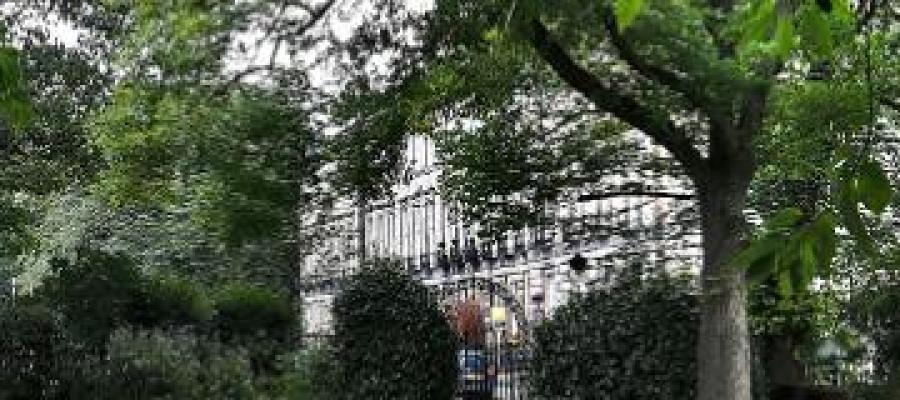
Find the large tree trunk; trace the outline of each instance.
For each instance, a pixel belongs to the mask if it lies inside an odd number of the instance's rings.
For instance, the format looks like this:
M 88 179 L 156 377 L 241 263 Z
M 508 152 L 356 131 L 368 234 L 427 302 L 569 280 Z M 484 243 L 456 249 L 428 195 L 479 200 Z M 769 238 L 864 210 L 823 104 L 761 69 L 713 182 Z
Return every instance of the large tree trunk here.
M 703 227 L 703 244 L 704 256 L 702 277 L 701 322 L 698 339 L 698 388 L 697 399 L 702 400 L 751 400 L 751 362 L 746 310 L 746 286 L 743 271 L 729 265 L 728 261 L 741 246 L 744 233 L 744 219 L 742 213 L 745 203 L 749 177 L 747 173 L 726 170 L 711 172 L 714 176 L 698 186 Z

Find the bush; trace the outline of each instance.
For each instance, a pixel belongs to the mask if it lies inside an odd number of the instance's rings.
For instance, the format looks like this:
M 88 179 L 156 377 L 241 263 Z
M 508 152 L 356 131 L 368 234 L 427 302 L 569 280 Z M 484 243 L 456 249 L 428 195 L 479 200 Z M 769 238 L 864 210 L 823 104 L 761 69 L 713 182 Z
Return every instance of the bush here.
M 270 290 L 245 284 L 232 284 L 226 286 L 218 292 L 215 298 L 216 314 L 214 320 L 215 326 L 222 339 L 226 341 L 238 340 L 243 341 L 250 339 L 270 339 L 278 341 L 283 341 L 288 339 L 295 320 L 291 305 L 288 299 L 284 296 Z
M 0 311 L 0 331 L 4 336 L 0 343 L 0 398 L 9 400 L 42 398 L 47 399 L 62 398 L 61 393 L 61 367 L 64 363 L 62 357 L 72 356 L 76 348 L 69 343 L 59 319 L 49 308 L 35 304 L 13 306 L 4 306 Z
M 277 381 L 277 391 L 287 400 L 296 400 L 317 399 L 327 397 L 327 393 L 321 393 L 322 389 L 329 387 L 326 383 L 333 373 L 329 365 L 331 354 L 326 348 L 314 348 L 301 351 L 288 355 L 286 368 Z
M 200 325 L 211 317 L 212 308 L 199 289 L 187 281 L 176 277 L 160 275 L 151 277 L 143 275 L 133 260 L 123 255 L 108 254 L 92 250 L 83 249 L 78 251 L 74 260 L 55 259 L 51 264 L 51 274 L 46 278 L 36 295 L 63 315 L 67 326 L 75 334 L 96 348 L 102 348 L 111 332 L 121 326 L 132 325 L 147 328 L 168 328 L 186 325 Z
M 624 275 L 610 288 L 575 297 L 556 311 L 553 317 L 534 329 L 535 352 L 532 362 L 530 376 L 531 393 L 539 398 L 565 398 L 580 399 L 597 398 L 629 400 L 679 400 L 693 398 L 696 379 L 697 301 L 690 293 L 690 284 L 685 280 L 670 278 L 653 278 L 643 279 L 630 275 Z
M 334 336 L 331 362 L 322 362 L 319 368 L 332 369 L 322 375 L 330 374 L 335 386 L 327 393 L 331 399 L 453 399 L 457 381 L 456 338 L 448 321 L 424 286 L 414 280 L 397 267 L 385 265 L 376 265 L 365 268 L 347 280 L 344 290 L 335 298 L 333 311 L 334 319 Z
M 132 260 L 122 255 L 112 255 L 90 250 L 83 249 L 78 251 L 74 260 L 54 259 L 51 263 L 51 274 L 45 278 L 37 294 L 44 300 L 63 315 L 67 326 L 77 335 L 96 347 L 102 347 L 110 333 L 117 327 L 126 324 L 139 302 L 142 290 L 142 282 L 140 273 Z
M 183 399 L 187 400 L 224 399 L 254 399 L 259 398 L 255 393 L 249 359 L 243 349 L 226 347 L 215 342 L 203 341 L 193 334 L 169 332 L 120 329 L 111 334 L 107 349 L 107 358 L 92 367 L 94 373 L 76 397 L 101 400 L 136 399 Z
M 877 376 L 885 381 L 889 380 L 892 372 L 900 370 L 900 319 L 896 318 L 898 308 L 900 308 L 900 284 L 890 283 L 857 293 L 850 306 L 851 323 L 871 340 L 877 349 L 875 364 Z
M 170 275 L 156 275 L 143 279 L 141 292 L 128 319 L 132 324 L 148 328 L 186 326 L 197 326 L 209 321 L 213 314 L 213 306 L 201 289 L 186 279 Z

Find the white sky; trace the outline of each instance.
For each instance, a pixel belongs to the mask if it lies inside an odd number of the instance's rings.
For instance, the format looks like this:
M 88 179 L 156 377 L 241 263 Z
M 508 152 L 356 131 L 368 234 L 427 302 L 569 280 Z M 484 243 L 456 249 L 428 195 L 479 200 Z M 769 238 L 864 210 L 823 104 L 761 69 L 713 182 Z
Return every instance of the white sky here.
M 355 28 L 362 24 L 365 16 L 372 11 L 371 0 L 339 0 L 319 27 L 328 29 L 339 39 L 348 39 Z M 275 43 L 269 42 L 256 47 L 258 40 L 264 34 L 259 31 L 243 33 L 236 37 L 233 45 L 236 49 L 239 42 L 243 42 L 249 49 L 253 49 L 254 58 L 240 57 L 235 53 L 232 58 L 227 59 L 225 72 L 239 71 L 251 66 L 267 64 Z M 52 16 L 43 20 L 31 20 L 25 23 L 27 26 L 34 27 L 42 25 L 50 27 L 49 32 L 51 39 L 68 47 L 78 47 L 78 37 L 87 31 L 75 29 L 71 24 Z M 310 81 L 315 87 L 325 87 L 332 86 L 337 78 L 332 65 L 326 64 L 308 70 Z M 320 48 L 304 54 L 300 54 L 294 61 L 290 60 L 287 49 L 283 48 L 276 54 L 276 64 L 283 66 L 298 62 L 310 64 Z M 405 0 L 407 9 L 413 12 L 426 12 L 434 7 L 434 0 Z M 388 57 L 386 54 L 380 61 L 377 57 L 373 68 L 378 69 L 383 67 Z M 9 2 L 0 6 L 0 13 L 9 13 L 13 7 Z M 305 68 L 295 64 L 293 68 Z

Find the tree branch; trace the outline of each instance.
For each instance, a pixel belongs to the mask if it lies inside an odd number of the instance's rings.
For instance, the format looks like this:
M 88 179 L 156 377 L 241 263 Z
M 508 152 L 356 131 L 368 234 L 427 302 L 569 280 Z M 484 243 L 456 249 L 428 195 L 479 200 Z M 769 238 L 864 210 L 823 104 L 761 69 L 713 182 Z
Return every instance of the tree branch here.
M 611 41 L 622 59 L 628 63 L 630 67 L 640 74 L 684 96 L 692 107 L 705 113 L 709 119 L 713 131 L 726 132 L 731 130 L 727 119 L 716 108 L 717 102 L 706 94 L 702 87 L 680 76 L 674 72 L 647 62 L 638 54 L 621 34 L 611 7 L 607 7 L 604 17 L 604 25 Z
M 648 108 L 632 98 L 608 87 L 585 69 L 576 63 L 561 45 L 554 40 L 545 26 L 539 20 L 532 20 L 530 42 L 542 59 L 548 63 L 563 80 L 583 95 L 600 109 L 611 113 L 620 119 L 650 136 L 659 144 L 668 150 L 685 168 L 691 177 L 697 179 L 705 179 L 708 168 L 705 159 L 693 145 L 686 132 L 674 124 L 668 117 Z
M 310 13 L 309 18 L 297 27 L 292 27 L 293 23 L 288 23 L 284 31 L 273 37 L 274 40 L 279 41 L 286 40 L 291 37 L 295 37 L 304 35 L 307 33 L 324 18 L 337 2 L 337 0 L 329 0 Z
M 630 190 L 628 191 L 611 191 L 581 195 L 577 199 L 579 202 L 608 199 L 618 197 L 640 197 L 663 198 L 682 200 L 692 200 L 696 198 L 695 194 L 687 193 L 680 193 L 653 191 L 635 190 Z
M 258 73 L 275 71 L 279 69 L 275 64 L 275 59 L 285 41 L 293 37 L 301 37 L 305 35 L 319 23 L 324 18 L 337 2 L 337 0 L 330 0 L 316 8 L 307 5 L 299 4 L 292 5 L 300 7 L 310 15 L 301 25 L 295 27 L 293 22 L 280 23 L 289 4 L 284 0 L 279 6 L 278 13 L 261 38 L 256 41 L 257 52 L 253 58 L 257 58 L 259 49 L 265 41 L 273 41 L 273 47 L 269 55 L 269 60 L 265 64 L 248 66 L 230 78 L 226 86 L 230 86 L 238 83 L 248 76 Z

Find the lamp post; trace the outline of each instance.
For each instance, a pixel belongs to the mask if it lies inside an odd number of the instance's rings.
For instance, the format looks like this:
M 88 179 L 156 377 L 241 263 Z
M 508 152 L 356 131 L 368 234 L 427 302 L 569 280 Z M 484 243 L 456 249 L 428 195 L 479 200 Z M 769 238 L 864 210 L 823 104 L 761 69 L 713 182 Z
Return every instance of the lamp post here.
M 578 252 L 577 254 L 568 261 L 569 267 L 569 272 L 568 276 L 569 284 L 576 287 L 577 292 L 581 293 L 584 292 L 584 288 L 582 287 L 583 279 L 588 268 L 588 260 Z

